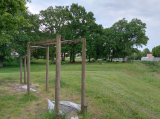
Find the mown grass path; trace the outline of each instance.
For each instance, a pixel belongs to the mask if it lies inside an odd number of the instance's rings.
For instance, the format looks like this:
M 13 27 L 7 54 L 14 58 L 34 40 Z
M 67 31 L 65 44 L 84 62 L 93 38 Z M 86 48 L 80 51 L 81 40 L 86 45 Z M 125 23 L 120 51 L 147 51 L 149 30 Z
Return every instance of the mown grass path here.
M 136 61 L 132 63 L 120 63 L 111 62 L 113 63 L 108 63 L 104 61 L 100 61 L 99 63 L 92 63 L 86 64 L 86 102 L 88 105 L 89 113 L 86 118 L 94 118 L 101 119 L 108 118 L 115 119 L 119 118 L 128 119 L 146 118 L 159 119 L 160 117 L 160 76 L 159 65 L 153 65 L 145 62 Z M 29 97 L 26 92 L 20 92 L 13 90 L 12 86 L 19 85 L 19 72 L 20 68 L 17 66 L 11 66 L 0 68 L 0 118 L 9 118 L 13 119 L 22 118 L 40 118 L 41 111 L 46 110 L 47 104 L 46 98 L 49 99 L 54 100 L 55 76 L 55 64 L 50 64 L 49 69 L 49 90 L 47 93 L 45 90 L 45 69 L 46 69 L 44 60 L 40 60 L 36 61 L 32 61 L 31 68 L 31 84 L 39 84 L 39 87 L 36 87 L 37 92 L 32 92 Z M 80 103 L 81 81 L 81 64 L 70 64 L 67 62 L 69 64 L 61 66 L 61 92 L 60 99 L 64 101 L 71 101 L 76 103 Z M 104 62 L 104 65 L 100 64 L 100 62 Z

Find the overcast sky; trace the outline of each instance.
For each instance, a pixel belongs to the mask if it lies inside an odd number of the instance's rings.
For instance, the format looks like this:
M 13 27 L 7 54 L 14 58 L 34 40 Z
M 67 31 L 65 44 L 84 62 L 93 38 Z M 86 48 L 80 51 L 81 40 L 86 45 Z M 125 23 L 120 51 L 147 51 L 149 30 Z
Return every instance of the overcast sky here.
M 143 48 L 139 48 L 137 49 L 142 50 L 145 48 L 149 48 L 151 51 L 153 47 L 160 45 L 160 0 L 32 0 L 32 2 L 31 3 L 27 3 L 27 5 L 29 8 L 30 12 L 34 14 L 38 14 L 40 12 L 39 11 L 47 9 L 50 6 L 69 6 L 73 3 L 78 3 L 78 5 L 84 6 L 84 7 L 88 13 L 90 11 L 94 13 L 94 17 L 96 18 L 96 23 L 98 24 L 102 24 L 104 28 L 106 28 L 110 27 L 116 22 L 124 18 L 130 22 L 132 20 L 130 19 L 136 18 L 140 19 L 144 24 L 145 22 L 147 27 L 146 32 L 146 36 L 150 37 L 149 38 L 149 40 L 146 46 L 141 47 Z

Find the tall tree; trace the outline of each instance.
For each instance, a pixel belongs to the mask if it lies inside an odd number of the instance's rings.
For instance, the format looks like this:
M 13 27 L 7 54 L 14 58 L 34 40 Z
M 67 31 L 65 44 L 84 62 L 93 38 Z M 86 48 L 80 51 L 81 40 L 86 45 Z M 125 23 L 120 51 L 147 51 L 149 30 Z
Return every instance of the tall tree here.
M 142 45 L 146 45 L 148 40 L 149 40 L 147 36 L 145 34 L 146 24 L 141 21 L 142 20 L 136 19 L 132 19 L 131 22 L 127 23 L 129 22 L 123 18 L 124 19 L 120 20 L 113 25 L 112 27 L 114 30 L 115 37 L 114 40 L 115 40 L 117 45 L 117 49 L 119 50 L 120 55 L 124 56 L 123 57 L 123 61 L 126 61 L 127 59 L 127 55 L 129 55 L 137 50 L 135 47 L 142 47 Z
M 146 47 L 143 51 L 143 56 L 146 57 L 148 53 L 149 55 L 151 53 L 149 49 L 147 48 Z
M 27 7 L 25 6 L 26 2 L 25 0 L 0 0 L 0 50 L 0 67 L 3 67 L 3 62 L 6 56 L 9 56 L 11 51 L 10 45 L 13 40 L 14 40 L 11 34 L 16 33 L 16 34 L 20 33 L 18 31 L 19 24 L 20 25 L 23 27 L 29 27 L 30 25 L 27 19 L 26 19 L 21 15 L 25 12 L 26 12 Z
M 119 57 L 115 54 L 118 54 L 118 51 L 116 49 L 116 42 L 114 40 L 114 36 L 115 38 L 114 34 L 115 36 L 113 29 L 114 28 L 108 28 L 104 29 L 105 42 L 104 45 L 104 56 L 103 54 L 104 57 L 109 59 L 109 60 L 115 57 L 117 58 Z
M 18 34 L 14 33 L 11 34 L 12 38 L 13 36 L 14 42 L 13 40 L 11 48 L 15 50 L 19 53 L 20 56 L 22 56 L 28 53 L 26 52 L 27 48 L 27 42 L 32 42 L 37 41 L 41 39 L 40 34 L 41 36 L 41 32 L 39 30 L 39 19 L 38 15 L 31 14 L 28 10 L 27 12 L 24 12 L 23 15 L 24 18 L 27 19 L 31 26 L 29 27 L 24 27 L 20 25 L 18 27 L 18 32 L 19 32 Z
M 66 34 L 64 29 L 66 28 L 65 25 L 67 24 L 69 17 L 68 6 L 64 7 L 65 6 L 55 6 L 55 8 L 54 8 L 51 6 L 49 7 L 45 10 L 41 10 L 39 15 L 41 19 L 41 26 L 40 28 L 42 32 L 46 34 L 46 37 L 49 36 L 48 38 L 52 38 L 55 37 L 55 34 L 61 34 L 62 36 L 66 36 L 64 35 Z M 55 47 L 50 47 L 51 50 L 52 48 L 52 63 L 54 63 Z M 51 35 L 48 35 L 49 34 Z
M 92 39 L 93 44 L 92 42 L 94 55 L 95 60 L 98 60 L 98 58 L 102 58 L 104 49 L 104 40 L 103 29 L 102 25 L 98 25 L 97 23 L 96 28 L 96 29 L 93 35 L 93 41 Z
M 69 37 L 67 38 L 71 39 L 75 39 L 84 37 L 88 37 L 89 36 L 91 32 L 90 31 L 90 27 L 94 22 L 95 21 L 94 14 L 91 12 L 89 12 L 87 13 L 84 7 L 78 5 L 73 3 L 70 8 L 69 10 L 70 12 L 70 17 L 69 21 L 67 25 L 68 29 L 67 31 L 68 31 L 67 33 Z M 70 52 L 71 62 L 75 62 L 75 54 L 79 52 L 80 54 L 81 50 L 81 46 L 80 48 L 81 45 L 77 44 L 72 44 L 74 45 L 70 45 Z
M 21 16 L 26 10 L 27 9 L 25 5 L 26 4 L 25 0 L 0 0 L 0 38 L 1 44 L 4 43 L 5 43 L 10 40 L 11 36 L 8 34 L 9 32 L 18 33 L 17 28 L 18 30 L 18 25 L 21 24 L 23 26 L 29 26 L 29 25 L 28 21 Z

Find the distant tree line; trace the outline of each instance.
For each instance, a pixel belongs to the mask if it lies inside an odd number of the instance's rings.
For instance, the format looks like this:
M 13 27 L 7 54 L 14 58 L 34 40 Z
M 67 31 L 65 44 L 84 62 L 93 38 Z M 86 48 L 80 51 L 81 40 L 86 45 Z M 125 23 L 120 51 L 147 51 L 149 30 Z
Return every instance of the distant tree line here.
M 92 12 L 87 12 L 85 8 L 79 5 L 74 3 L 70 6 L 61 6 L 49 7 L 45 10 L 41 10 L 39 14 L 33 14 L 28 11 L 25 5 L 29 1 L 21 0 L 11 1 L 7 0 L 0 3 L 0 8 L 5 8 L 0 10 L 0 42 L 0 61 L 2 64 L 4 60 L 8 60 L 11 54 L 11 49 L 15 50 L 22 56 L 26 54 L 27 42 L 32 42 L 52 38 L 56 36 L 56 34 L 60 34 L 68 40 L 72 40 L 82 38 L 86 38 L 87 42 L 86 46 L 87 50 L 86 52 L 88 57 L 89 61 L 93 58 L 97 60 L 99 58 L 105 58 L 111 60 L 114 58 L 123 58 L 124 61 L 126 61 L 128 56 L 132 55 L 134 52 L 138 54 L 139 52 L 137 48 L 147 44 L 148 38 L 145 33 L 146 25 L 140 19 L 134 18 L 129 22 L 124 18 L 115 23 L 109 28 L 103 28 L 103 26 L 96 23 L 96 20 Z M 75 57 L 76 53 L 81 53 L 81 44 L 74 44 L 70 45 L 62 46 L 62 54 L 68 53 L 70 58 L 70 62 L 75 62 Z M 32 55 L 36 58 L 38 59 L 40 55 L 45 57 L 45 49 L 40 49 Z M 50 47 L 50 57 L 52 57 L 52 63 L 54 63 L 55 51 L 55 47 Z M 16 8 L 16 3 L 20 7 Z M 65 60 L 64 56 L 61 60 Z M 11 5 L 14 4 L 15 6 Z
M 142 57 L 147 57 L 147 54 L 151 54 L 151 51 L 147 48 L 146 48 L 142 51 L 138 50 L 130 55 L 131 56 L 126 57 L 129 59 L 136 60 L 141 60 Z

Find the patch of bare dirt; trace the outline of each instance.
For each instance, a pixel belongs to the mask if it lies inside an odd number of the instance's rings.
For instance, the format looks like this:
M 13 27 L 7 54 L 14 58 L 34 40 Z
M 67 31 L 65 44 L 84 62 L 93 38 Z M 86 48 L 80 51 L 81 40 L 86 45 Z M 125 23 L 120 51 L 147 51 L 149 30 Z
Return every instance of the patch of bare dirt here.
M 127 75 L 134 76 L 138 77 L 138 75 L 131 73 L 126 73 Z
M 0 85 L 3 83 L 14 83 L 18 81 L 15 80 L 6 80 L 8 79 L 4 80 L 1 79 L 0 81 Z

